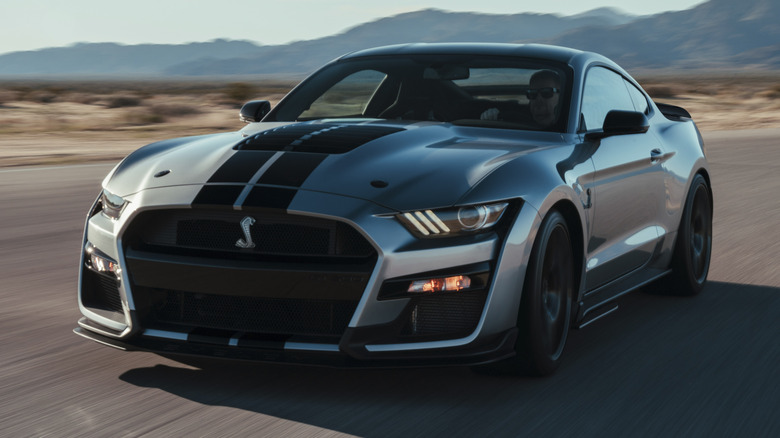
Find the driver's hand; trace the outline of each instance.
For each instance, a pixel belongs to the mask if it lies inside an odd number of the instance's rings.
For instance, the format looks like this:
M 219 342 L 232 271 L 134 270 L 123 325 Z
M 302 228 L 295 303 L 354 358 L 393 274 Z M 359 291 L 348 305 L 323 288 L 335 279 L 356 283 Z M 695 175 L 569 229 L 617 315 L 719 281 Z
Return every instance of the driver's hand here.
M 486 110 L 481 114 L 480 119 L 483 120 L 498 120 L 499 110 L 496 108 L 491 108 L 487 110 Z

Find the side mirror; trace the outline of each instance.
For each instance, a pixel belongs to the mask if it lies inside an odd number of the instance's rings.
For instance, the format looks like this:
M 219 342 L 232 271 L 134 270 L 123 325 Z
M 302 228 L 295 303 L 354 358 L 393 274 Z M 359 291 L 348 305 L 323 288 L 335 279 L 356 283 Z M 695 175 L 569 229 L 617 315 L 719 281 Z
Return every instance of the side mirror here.
M 613 110 L 608 112 L 605 118 L 602 131 L 598 132 L 591 132 L 586 134 L 586 139 L 598 139 L 616 135 L 638 134 L 647 132 L 649 128 L 649 121 L 644 113 L 632 111 L 627 111 Z
M 261 121 L 266 114 L 271 110 L 271 105 L 269 101 L 261 100 L 257 100 L 253 101 L 249 101 L 243 105 L 240 111 L 240 119 L 242 122 L 249 123 L 257 122 Z

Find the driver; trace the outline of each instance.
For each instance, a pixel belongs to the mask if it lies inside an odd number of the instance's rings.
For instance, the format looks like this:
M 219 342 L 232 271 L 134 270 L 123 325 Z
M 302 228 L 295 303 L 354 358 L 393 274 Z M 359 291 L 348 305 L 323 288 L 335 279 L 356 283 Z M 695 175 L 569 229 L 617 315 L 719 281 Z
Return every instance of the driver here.
M 526 91 L 526 95 L 529 100 L 529 107 L 533 121 L 542 129 L 548 128 L 554 125 L 558 118 L 559 112 L 559 105 L 562 83 L 560 76 L 555 72 L 551 70 L 540 70 L 533 74 L 530 80 L 529 87 Z M 480 118 L 483 120 L 509 120 L 513 119 L 512 114 L 503 114 L 496 108 L 490 108 L 482 113 Z

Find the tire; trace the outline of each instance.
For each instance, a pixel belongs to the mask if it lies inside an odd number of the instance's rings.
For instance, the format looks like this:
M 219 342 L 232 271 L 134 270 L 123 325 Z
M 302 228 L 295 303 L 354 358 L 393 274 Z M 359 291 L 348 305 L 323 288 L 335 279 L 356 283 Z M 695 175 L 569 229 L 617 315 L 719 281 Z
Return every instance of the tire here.
M 516 350 L 521 370 L 533 375 L 542 376 L 552 374 L 559 366 L 570 326 L 574 288 L 573 252 L 567 224 L 561 213 L 553 210 L 544 220 L 532 252 L 524 285 L 518 322 L 519 334 Z
M 498 363 L 474 367 L 475 371 L 488 374 L 517 374 L 543 376 L 552 374 L 559 366 L 572 318 L 572 305 L 575 285 L 574 274 L 573 252 L 567 224 L 562 214 L 552 210 L 544 220 L 532 250 L 523 287 L 520 309 L 518 315 L 518 338 L 515 346 L 516 356 Z
M 709 187 L 706 181 L 702 176 L 697 174 L 692 183 L 686 201 L 679 229 L 672 261 L 672 273 L 653 286 L 654 292 L 670 295 L 691 296 L 699 294 L 705 285 L 709 270 L 712 248 L 712 206 Z

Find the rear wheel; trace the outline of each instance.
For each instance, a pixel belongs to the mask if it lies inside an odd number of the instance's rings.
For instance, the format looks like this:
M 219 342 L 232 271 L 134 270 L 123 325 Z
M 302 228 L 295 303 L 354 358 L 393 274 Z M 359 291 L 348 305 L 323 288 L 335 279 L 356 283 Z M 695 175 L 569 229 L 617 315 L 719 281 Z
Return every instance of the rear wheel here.
M 659 293 L 688 296 L 698 294 L 703 288 L 707 278 L 710 264 L 712 245 L 712 208 L 709 188 L 705 179 L 700 175 L 696 175 L 691 185 L 684 209 L 675 247 L 672 264 L 672 273 L 654 286 L 654 291 Z

